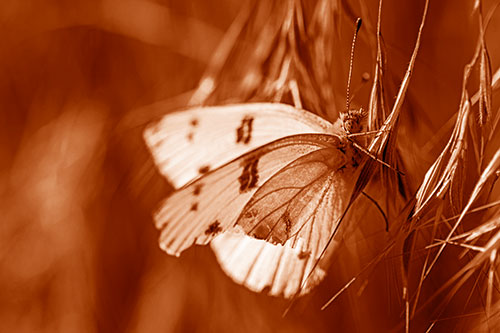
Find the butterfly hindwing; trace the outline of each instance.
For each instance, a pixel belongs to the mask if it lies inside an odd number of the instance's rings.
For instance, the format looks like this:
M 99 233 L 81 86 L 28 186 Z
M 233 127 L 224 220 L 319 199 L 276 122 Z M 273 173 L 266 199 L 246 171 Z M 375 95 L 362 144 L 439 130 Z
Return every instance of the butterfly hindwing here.
M 268 295 L 281 296 L 289 298 L 299 293 L 304 294 L 319 283 L 325 277 L 325 270 L 320 264 L 311 275 L 307 276 L 314 264 L 312 259 L 304 257 L 298 247 L 293 248 L 288 245 L 272 244 L 263 240 L 256 239 L 245 234 L 237 232 L 226 232 L 217 237 L 211 242 L 211 246 L 215 253 L 218 261 L 224 271 L 236 282 L 245 286 L 251 290 L 257 292 L 267 291 Z M 334 240 L 328 249 L 333 249 L 338 243 Z
M 311 113 L 284 104 L 274 103 L 256 103 L 222 106 L 193 108 L 188 110 L 171 113 L 163 117 L 159 122 L 148 127 L 144 133 L 145 140 L 161 173 L 173 184 L 175 188 L 179 188 L 210 170 L 213 170 L 233 159 L 263 145 L 283 137 L 297 134 L 310 133 L 333 133 L 333 125 L 325 120 Z
M 245 232 L 258 239 L 264 239 L 272 243 L 283 243 L 294 235 L 295 237 L 306 222 L 304 219 L 315 213 L 312 209 L 321 203 L 327 194 L 332 182 L 332 177 L 346 166 L 346 157 L 337 147 L 340 142 L 336 141 L 334 147 L 324 148 L 305 155 L 288 165 L 266 182 L 254 195 L 243 211 L 238 221 L 238 225 L 242 226 Z
M 279 177 L 280 170 L 302 157 L 319 150 L 335 147 L 339 140 L 336 136 L 323 134 L 301 134 L 279 139 L 243 155 L 196 180 L 180 189 L 164 201 L 161 207 L 155 215 L 156 224 L 162 231 L 160 238 L 160 245 L 168 254 L 177 255 L 193 244 L 206 244 L 216 236 L 234 226 L 246 204 L 261 186 L 267 182 L 271 177 Z
M 328 245 L 333 234 L 348 203 L 349 194 L 352 189 L 355 170 L 340 149 L 338 141 L 331 146 L 313 151 L 301 157 L 283 168 L 259 188 L 246 205 L 237 222 L 237 227 L 241 228 L 241 232 L 227 233 L 217 238 L 212 242 L 212 246 L 223 269 L 236 281 L 255 291 L 261 291 L 269 287 L 269 294 L 291 297 L 297 293 L 305 293 L 322 280 L 325 274 L 324 270 L 329 261 L 326 257 L 317 265 L 323 251 L 328 246 L 327 253 L 331 253 L 338 242 L 333 242 Z

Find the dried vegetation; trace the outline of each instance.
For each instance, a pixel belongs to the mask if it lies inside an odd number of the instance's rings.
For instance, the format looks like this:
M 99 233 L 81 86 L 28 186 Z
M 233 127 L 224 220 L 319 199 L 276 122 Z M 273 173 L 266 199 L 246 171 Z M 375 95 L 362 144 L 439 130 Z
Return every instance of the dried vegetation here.
M 137 331 L 141 332 L 206 331 L 276 332 L 341 331 L 498 331 L 500 327 L 499 267 L 500 227 L 500 191 L 497 182 L 500 170 L 499 102 L 500 60 L 500 10 L 496 1 L 342 1 L 338 0 L 236 1 L 194 1 L 191 5 L 162 1 L 75 1 L 72 9 L 54 0 L 42 4 L 1 4 L 0 18 L 4 48 L 0 51 L 1 165 L 0 184 L 2 223 L 0 230 L 0 331 Z M 343 247 L 336 255 L 327 279 L 312 294 L 296 300 L 284 318 L 287 301 L 252 293 L 233 283 L 221 272 L 209 248 L 194 248 L 177 260 L 160 253 L 149 212 L 171 189 L 156 172 L 140 138 L 144 125 L 168 111 L 187 105 L 271 101 L 296 105 L 334 121 L 345 107 L 347 74 L 353 23 L 358 15 L 364 19 L 353 62 L 352 107 L 368 109 L 368 130 L 379 134 L 365 137 L 368 151 L 401 172 L 395 172 L 372 159 L 365 164 L 343 234 Z M 389 221 L 388 232 L 379 210 L 361 191 L 374 198 Z

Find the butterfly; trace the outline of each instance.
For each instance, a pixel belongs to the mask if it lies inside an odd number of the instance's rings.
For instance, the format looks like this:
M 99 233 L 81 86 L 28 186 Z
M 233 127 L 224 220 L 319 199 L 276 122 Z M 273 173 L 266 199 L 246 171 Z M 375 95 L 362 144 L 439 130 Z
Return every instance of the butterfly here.
M 144 138 L 160 173 L 172 183 L 176 191 L 162 202 L 154 215 L 156 227 L 161 230 L 160 247 L 169 254 L 178 256 L 190 246 L 210 244 L 222 269 L 235 281 L 254 291 L 288 298 L 307 293 L 323 279 L 338 241 L 331 241 L 347 208 L 360 172 L 359 166 L 365 156 L 356 148 L 350 134 L 359 133 L 363 130 L 365 114 L 362 110 L 349 110 L 334 124 L 309 112 L 288 105 L 276 103 L 254 103 L 193 108 L 168 114 L 144 130 Z

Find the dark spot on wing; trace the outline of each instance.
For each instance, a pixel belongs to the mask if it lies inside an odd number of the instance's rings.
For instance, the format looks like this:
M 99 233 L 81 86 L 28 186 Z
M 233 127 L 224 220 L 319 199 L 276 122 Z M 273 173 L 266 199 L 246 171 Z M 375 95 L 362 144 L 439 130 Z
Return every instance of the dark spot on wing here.
M 248 219 L 252 219 L 258 216 L 258 211 L 254 208 L 252 208 L 248 210 L 243 214 L 243 218 Z
M 252 130 L 253 122 L 254 118 L 249 116 L 245 116 L 242 120 L 241 126 L 237 128 L 236 133 L 236 143 L 242 143 L 247 144 L 250 142 L 252 135 Z
M 200 174 L 204 174 L 208 172 L 210 169 L 211 168 L 207 165 L 200 167 L 198 171 Z
M 198 203 L 196 202 L 192 204 L 190 210 L 193 211 L 197 211 L 198 209 Z
M 187 136 L 187 140 L 191 142 L 193 141 L 194 134 L 192 133 L 188 133 Z
M 191 126 L 195 127 L 199 124 L 198 119 L 194 118 L 193 118 L 190 123 L 191 125 Z
M 259 224 L 253 231 L 251 235 L 255 238 L 258 239 L 267 239 L 269 235 L 270 231 L 269 227 L 267 225 L 263 224 Z
M 310 257 L 311 253 L 310 251 L 306 251 L 300 250 L 302 251 L 298 254 L 298 258 L 302 260 L 306 259 Z
M 283 215 L 283 220 L 285 224 L 286 239 L 288 239 L 290 237 L 290 233 L 292 225 L 292 220 L 291 222 L 290 216 L 288 212 L 289 211 L 285 211 L 285 212 Z
M 261 239 L 274 244 L 283 244 L 291 238 L 291 234 L 294 226 L 294 222 L 289 212 L 285 210 L 279 218 L 263 218 L 253 219 L 257 217 L 258 211 L 248 210 L 250 211 L 244 213 L 242 217 L 248 221 L 239 220 L 242 226 L 247 232 L 251 236 L 257 239 Z
M 222 229 L 218 220 L 217 220 L 208 226 L 208 228 L 204 231 L 205 235 L 214 235 L 221 232 L 222 230 Z
M 240 193 L 246 192 L 256 187 L 259 178 L 258 171 L 258 167 L 259 157 L 253 157 L 242 162 L 243 171 L 238 180 L 240 184 Z
M 193 194 L 196 196 L 198 196 L 201 192 L 203 185 L 204 184 L 199 183 L 201 184 L 196 184 L 194 187 Z
M 290 216 L 288 211 L 285 211 L 282 215 L 280 219 L 277 224 L 271 225 L 268 222 L 267 228 L 270 230 L 267 237 L 268 241 L 274 244 L 283 244 L 290 238 L 290 234 L 292 229 L 293 223 Z

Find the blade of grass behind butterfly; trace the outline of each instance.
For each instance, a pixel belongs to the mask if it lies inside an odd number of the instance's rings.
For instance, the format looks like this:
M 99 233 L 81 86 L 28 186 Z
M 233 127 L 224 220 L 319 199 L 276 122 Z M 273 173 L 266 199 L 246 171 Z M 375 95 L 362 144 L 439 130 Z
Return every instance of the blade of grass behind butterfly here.
M 375 137 L 368 149 L 371 153 L 378 157 L 383 150 L 384 150 L 392 130 L 394 130 L 396 124 L 404 101 L 414 67 L 421 41 L 421 37 L 427 14 L 429 4 L 429 0 L 426 0 L 424 6 L 421 23 L 419 28 L 415 45 L 407 70 L 403 79 L 401 85 L 391 112 L 384 122 L 380 129 L 381 134 Z
M 442 127 L 431 138 L 431 139 L 426 142 L 422 149 L 424 156 L 428 154 L 436 145 L 443 141 L 445 136 L 452 130 L 457 118 L 458 113 L 454 113 Z M 492 117 L 491 122 L 491 128 L 489 132 L 489 136 L 486 138 L 486 142 L 490 141 L 500 120 L 500 112 L 497 110 L 494 117 Z M 500 87 L 500 67 L 492 77 L 492 82 L 491 86 L 493 92 Z M 473 106 L 477 104 L 480 98 L 480 91 L 478 90 L 471 98 L 471 105 Z
M 500 249 L 500 232 L 498 229 L 495 234 L 491 235 L 481 251 L 477 253 L 473 260 L 468 265 L 470 270 L 473 270 L 483 266 L 489 266 L 488 273 L 486 297 L 485 321 L 484 326 L 499 327 L 500 321 L 497 314 L 500 303 L 498 297 L 493 301 L 493 294 L 494 290 L 498 294 L 498 253 Z M 493 216 L 489 220 L 483 224 L 491 224 L 496 222 L 496 228 L 498 228 L 498 224 L 500 220 L 500 210 Z M 492 307 L 498 309 L 492 311 Z M 482 331 L 485 331 L 484 327 Z
M 226 66 L 222 70 L 214 92 L 209 101 L 211 103 L 218 103 L 229 100 L 246 101 L 267 101 L 282 102 L 300 107 L 303 105 L 311 111 L 320 114 L 325 108 L 317 93 L 318 88 L 308 71 L 307 60 L 300 51 L 306 44 L 307 38 L 303 8 L 304 4 L 301 0 L 291 0 L 284 2 L 273 2 L 274 6 L 269 18 L 259 26 L 252 22 L 257 14 L 251 17 L 245 28 L 247 32 L 249 41 L 244 44 L 241 42 L 236 45 L 230 56 Z
M 416 195 L 417 203 L 412 218 L 418 217 L 422 215 L 424 210 L 430 206 L 430 202 L 437 193 L 442 193 L 451 180 L 450 175 L 445 171 L 453 170 L 456 166 L 457 161 L 450 158 L 453 152 L 462 146 L 460 141 L 465 139 L 464 129 L 466 124 L 463 122 L 469 117 L 470 111 L 470 104 L 467 89 L 466 87 L 473 69 L 480 55 L 480 42 L 478 42 L 475 52 L 470 63 L 465 66 L 462 84 L 462 93 L 459 107 L 457 120 L 453 131 L 448 142 L 439 156 L 427 172 L 421 185 Z
M 293 59 L 293 50 L 295 42 L 295 36 L 294 32 L 295 24 L 296 8 L 293 0 L 284 2 L 284 16 L 278 30 L 279 31 L 267 57 L 259 66 L 267 68 L 265 76 L 263 76 L 261 84 L 257 86 L 255 94 L 258 97 L 269 98 L 275 102 L 281 101 L 288 79 Z
M 306 35 L 302 2 L 296 0 L 287 2 L 286 15 L 280 29 L 280 37 L 276 48 L 279 52 L 273 51 L 268 59 L 266 67 L 268 68 L 264 83 L 256 93 L 258 97 L 272 100 L 275 102 L 286 102 L 291 103 L 300 108 L 302 107 L 302 101 L 301 94 L 310 96 L 310 89 L 311 85 L 308 81 L 308 74 L 303 65 L 299 52 L 301 45 L 306 40 Z M 316 106 L 317 109 L 317 101 L 312 101 Z
M 435 146 L 436 143 L 441 141 L 441 140 L 452 127 L 456 121 L 457 113 L 454 113 L 447 122 L 432 139 L 427 142 L 423 149 L 426 152 L 430 151 L 430 148 Z M 481 44 L 478 44 L 476 52 L 480 52 L 481 45 L 485 43 L 484 38 L 484 32 L 487 28 L 497 8 L 500 4 L 498 1 L 490 10 L 484 20 L 485 24 L 481 24 L 481 29 L 483 37 L 479 40 Z M 497 109 L 496 115 L 492 121 L 489 131 L 489 135 L 486 139 L 486 142 L 490 141 L 500 120 L 500 113 Z M 496 90 L 500 87 L 500 67 L 491 78 L 491 93 Z M 471 105 L 473 106 L 481 100 L 482 96 L 482 92 L 480 88 L 471 98 Z
M 381 119 L 387 114 L 385 97 L 382 80 L 384 69 L 385 55 L 380 31 L 382 0 L 379 3 L 379 10 L 377 28 L 377 61 L 376 61 L 374 82 L 372 88 L 369 109 L 369 122 L 370 130 L 376 128 L 380 128 L 380 134 L 376 136 L 368 149 L 376 156 L 382 153 L 387 157 L 391 159 L 396 156 L 397 152 L 392 153 L 395 148 L 395 135 L 391 135 L 390 131 L 395 130 L 403 101 L 407 90 L 418 52 L 422 33 L 428 8 L 428 0 L 425 4 L 420 27 L 418 33 L 416 42 L 409 65 L 392 111 L 389 117 L 382 123 Z M 374 160 L 369 160 L 364 166 L 355 188 L 352 199 L 354 200 L 368 182 L 374 171 Z M 384 170 L 382 172 L 387 175 L 382 179 L 393 179 L 392 171 Z M 392 187 L 396 187 L 392 181 Z M 386 174 L 387 171 L 392 174 Z M 390 163 L 394 161 L 389 160 Z M 391 193 L 394 191 L 387 191 Z
M 473 68 L 480 55 L 482 41 L 479 40 L 474 56 L 470 63 L 465 67 L 460 108 L 456 126 L 450 140 L 438 159 L 428 171 L 420 188 L 416 195 L 417 199 L 417 204 L 413 217 L 422 216 L 425 207 L 429 207 L 431 202 L 437 202 L 432 199 L 439 198 L 443 199 L 448 192 L 451 204 L 458 203 L 463 195 L 463 182 L 456 179 L 457 172 L 463 169 L 464 163 L 463 159 L 461 155 L 464 148 L 465 133 L 464 129 L 470 118 L 470 104 L 466 86 Z M 428 268 L 424 267 L 425 273 L 423 278 L 427 277 L 438 258 L 446 245 L 445 242 L 439 249 L 437 254 Z M 440 205 L 445 204 L 441 200 Z M 460 131 L 455 130 L 460 127 Z
M 386 95 L 384 87 L 384 75 L 386 59 L 385 47 L 383 42 L 383 38 L 381 32 L 381 23 L 382 1 L 379 1 L 378 15 L 376 33 L 376 59 L 373 83 L 370 98 L 368 112 L 368 131 L 375 131 L 381 127 L 388 114 L 388 107 Z M 396 202 L 399 197 L 393 193 L 401 193 L 399 174 L 395 174 L 392 170 L 388 170 L 383 166 L 379 166 L 381 177 L 379 183 L 384 184 L 386 189 L 385 210 L 389 218 L 392 214 L 391 209 L 396 206 Z M 383 152 L 382 159 L 392 166 L 397 168 L 400 161 L 398 149 L 395 142 L 396 135 L 391 135 Z
M 387 114 L 386 107 L 385 96 L 383 90 L 383 83 L 384 53 L 383 44 L 381 40 L 380 25 L 380 21 L 382 0 L 379 3 L 379 17 L 377 27 L 377 59 L 375 71 L 375 76 L 370 99 L 369 110 L 369 126 L 379 128 L 380 134 L 373 139 L 368 149 L 374 156 L 382 156 L 391 158 L 397 155 L 392 153 L 395 148 L 395 130 L 401 109 L 409 84 L 420 45 L 421 37 L 428 9 L 429 1 L 425 2 L 422 18 L 413 52 L 394 105 L 389 115 L 380 127 L 380 118 Z M 361 189 L 364 187 L 373 173 L 373 161 L 368 161 L 365 165 L 355 189 Z M 391 178 L 391 175 L 387 175 L 386 179 Z M 356 190 L 352 196 L 357 196 Z M 383 173 L 388 172 L 385 169 Z M 394 162 L 389 160 L 389 163 Z
M 497 127 L 500 120 L 500 109 L 497 109 L 496 114 L 493 118 L 492 116 L 491 130 L 489 135 L 486 141 L 490 141 L 495 133 Z M 498 68 L 492 78 L 492 93 L 500 88 L 500 68 Z
M 206 99 L 206 104 L 219 104 L 225 102 L 245 102 L 249 100 L 256 94 L 256 90 L 265 85 L 265 81 L 268 76 L 266 62 L 268 67 L 273 58 L 283 59 L 281 55 L 285 53 L 281 35 L 283 22 L 287 15 L 291 0 L 284 3 L 273 1 L 269 2 L 257 1 L 245 23 L 224 64 L 217 73 L 215 84 L 212 92 Z M 259 101 L 269 101 L 269 99 L 263 99 Z M 276 66 L 270 69 L 276 70 Z
M 391 241 L 385 245 L 383 249 L 374 256 L 374 258 L 370 259 L 368 263 L 362 267 L 362 269 L 354 276 L 342 287 L 340 291 L 333 296 L 322 306 L 321 310 L 323 310 L 329 306 L 334 300 L 354 282 L 360 279 L 361 276 L 365 274 L 368 276 L 375 270 L 377 266 L 391 250 L 395 245 L 395 241 Z M 357 293 L 357 297 L 361 295 L 363 291 L 367 281 L 366 281 Z M 392 287 L 398 287 L 396 284 Z
M 486 189 L 489 191 L 497 177 L 497 173 L 500 169 L 500 149 L 499 149 L 483 172 L 480 178 L 476 184 L 472 193 L 469 198 L 468 202 L 464 208 L 459 218 L 455 223 L 440 247 L 439 248 L 434 260 L 431 264 L 427 272 L 426 276 L 435 263 L 447 244 L 449 243 L 453 235 L 456 231 L 467 213 L 471 208 L 472 204 L 476 201 L 481 193 Z
M 340 1 L 319 0 L 314 9 L 310 24 L 307 30 L 309 47 L 307 48 L 310 61 L 308 68 L 312 71 L 313 82 L 317 85 L 317 89 L 324 105 L 326 116 L 332 117 L 338 115 L 329 113 L 330 109 L 336 105 L 338 105 L 335 90 L 332 84 L 333 78 L 337 69 L 333 64 L 333 56 L 338 50 L 340 46 L 339 42 L 340 38 Z
M 495 11 L 500 3 L 497 2 L 490 10 L 485 19 L 483 19 L 482 8 L 482 1 L 476 1 L 474 8 L 478 13 L 479 37 L 478 43 L 479 61 L 478 72 L 479 70 L 479 90 L 477 94 L 477 99 L 479 103 L 477 120 L 471 121 L 470 132 L 471 132 L 472 142 L 477 161 L 478 175 L 481 171 L 487 142 L 491 139 L 499 119 L 499 114 L 493 117 L 492 102 L 492 95 L 493 89 L 497 89 L 499 69 L 492 78 L 490 59 L 486 44 L 485 31 Z
M 486 124 L 490 116 L 491 110 L 491 106 L 492 102 L 491 100 L 492 90 L 491 83 L 492 85 L 491 63 L 489 55 L 486 44 L 485 33 L 485 29 L 483 20 L 482 9 L 482 3 L 483 2 L 479 1 L 479 19 L 481 48 L 480 63 L 480 84 L 479 117 L 479 121 L 482 126 Z
M 457 243 L 457 245 L 464 246 L 468 252 L 471 249 L 478 251 L 472 260 L 455 275 L 452 282 L 458 280 L 458 277 L 463 277 L 454 286 L 454 290 L 460 288 L 473 272 L 481 269 L 481 268 L 489 265 L 487 282 L 486 301 L 486 306 L 485 310 L 487 319 L 490 317 L 493 292 L 494 287 L 493 284 L 493 280 L 496 268 L 497 255 L 500 245 L 500 231 L 498 231 L 489 238 L 487 242 L 484 246 L 476 246 L 472 245 L 470 246 L 466 243 Z M 497 213 L 497 216 L 485 222 L 486 225 L 492 222 L 497 222 L 500 217 Z M 450 292 L 450 297 L 454 295 Z
M 424 307 L 441 294 L 446 289 L 453 285 L 452 291 L 451 289 L 448 295 L 453 295 L 465 282 L 471 276 L 475 269 L 481 267 L 481 263 L 490 260 L 490 255 L 499 248 L 500 232 L 498 232 L 490 238 L 485 246 L 483 251 L 479 252 L 475 257 L 456 273 L 428 299 L 421 305 Z M 459 218 L 442 244 L 449 244 L 453 235 L 464 218 L 469 211 L 473 203 L 476 202 L 480 195 L 485 192 L 489 192 L 489 190 L 497 178 L 497 174 L 500 169 L 500 150 L 499 148 L 483 172 L 474 189 L 466 206 L 462 212 Z M 447 297 L 447 299 L 451 299 L 451 297 Z
M 459 110 L 456 124 L 449 140 L 444 149 L 426 174 L 422 183 L 416 194 L 417 200 L 412 218 L 421 217 L 426 210 L 433 206 L 434 198 L 442 199 L 445 193 L 448 189 L 454 177 L 454 173 L 458 168 L 462 167 L 463 161 L 461 153 L 465 149 L 464 144 L 466 137 L 467 126 L 470 115 L 470 105 L 465 91 L 463 97 L 465 101 Z
M 383 79 L 385 67 L 385 48 L 383 48 L 383 42 L 381 32 L 381 13 L 383 0 L 379 0 L 378 18 L 376 36 L 377 43 L 376 60 L 373 83 L 370 98 L 368 112 L 368 131 L 374 131 L 380 128 L 386 118 L 387 113 L 387 104 L 385 99 L 383 83 Z
M 289 0 L 285 2 L 273 1 L 269 3 L 265 1 L 257 1 L 255 5 L 250 7 L 251 13 L 236 21 L 222 45 L 214 61 L 216 65 L 206 71 L 211 75 L 206 75 L 199 88 L 195 100 L 204 104 L 218 104 L 229 101 L 236 102 L 259 101 L 266 101 L 283 102 L 307 109 L 315 113 L 326 116 L 327 105 L 321 97 L 320 88 L 313 75 L 310 71 L 314 69 L 308 56 L 303 50 L 308 50 L 308 39 L 315 40 L 314 36 L 308 36 L 304 8 L 307 3 L 300 0 Z M 325 59 L 325 53 L 317 56 Z
M 434 239 L 444 206 L 444 200 L 432 200 L 444 196 L 443 192 L 447 189 L 449 184 L 453 179 L 453 173 L 455 169 L 461 165 L 460 160 L 461 145 L 463 144 L 466 131 L 470 109 L 469 104 L 465 103 L 463 108 L 459 110 L 460 115 L 457 120 L 453 133 L 447 145 L 430 170 L 427 174 L 416 196 L 417 201 L 415 211 L 412 217 L 410 227 L 414 230 L 418 230 L 419 225 L 416 216 L 422 216 L 425 208 L 432 207 L 434 214 L 432 220 L 434 221 L 431 234 L 431 239 Z M 428 265 L 432 266 L 435 261 L 430 261 L 431 251 L 428 249 L 422 268 L 417 288 L 415 293 L 412 313 L 411 318 L 415 313 L 424 281 L 429 273 Z M 419 201 L 423 197 L 420 195 L 421 191 L 431 191 L 425 202 Z M 433 177 L 439 177 L 437 180 Z
M 285 57 L 290 54 L 286 44 L 287 30 L 286 26 L 290 13 L 294 13 L 296 0 L 287 0 L 286 2 L 274 1 L 251 1 L 252 5 L 242 8 L 242 14 L 238 17 L 230 28 L 227 36 L 214 56 L 214 65 L 208 68 L 205 77 L 201 81 L 197 96 L 193 101 L 208 105 L 226 103 L 246 102 L 251 100 L 268 101 L 273 100 L 272 96 L 268 96 L 258 91 L 266 88 L 274 82 L 282 70 Z
M 389 262 L 383 260 L 385 259 L 394 260 L 402 255 L 390 256 L 391 251 L 400 247 L 398 241 L 395 237 L 390 237 L 382 250 L 380 250 L 370 262 L 363 266 L 360 272 L 345 284 L 343 288 L 332 297 L 322 308 L 323 309 L 327 307 L 331 303 L 356 280 L 359 281 L 362 274 L 367 276 L 367 278 L 359 289 L 356 295 L 359 297 L 363 291 L 364 288 L 368 282 L 369 275 L 372 273 L 379 264 L 384 263 L 386 268 L 390 270 L 396 267 Z M 390 275 L 387 277 L 393 277 L 393 279 L 387 281 L 388 288 L 390 292 L 395 292 L 397 296 L 402 294 L 400 284 L 399 285 L 400 280 L 396 279 L 397 274 L 395 271 L 396 274 Z M 400 215 L 395 218 L 405 221 L 408 214 L 408 210 L 411 209 L 411 205 L 407 205 L 407 206 Z M 388 270 L 386 274 L 391 273 Z M 398 240 L 402 240 L 400 236 Z
M 384 65 L 384 50 L 382 46 L 380 27 L 381 16 L 382 0 L 379 1 L 379 11 L 377 27 L 377 60 L 375 70 L 375 76 L 370 99 L 369 112 L 369 131 L 379 127 L 382 134 L 374 138 L 369 147 L 369 151 L 376 156 L 386 153 L 390 154 L 382 158 L 389 158 L 389 163 L 394 162 L 390 160 L 393 156 L 397 156 L 397 152 L 393 155 L 392 149 L 395 149 L 395 132 L 399 116 L 413 70 L 420 45 L 422 33 L 428 9 L 429 1 L 425 2 L 422 18 L 413 52 L 394 105 L 392 110 L 388 118 L 384 119 L 384 123 L 380 126 L 380 116 L 384 117 L 386 113 L 385 106 L 386 105 L 382 82 Z M 372 173 L 374 161 L 368 161 L 361 174 L 360 180 L 365 183 L 358 184 L 364 187 Z M 391 175 L 387 174 L 388 170 L 382 170 L 382 173 L 387 175 L 381 179 L 393 179 Z M 406 329 L 409 329 L 409 315 L 405 324 Z M 395 186 L 394 182 L 390 182 L 393 184 L 390 189 Z M 355 188 L 363 189 L 357 185 Z M 363 179 L 366 175 L 367 179 Z
M 488 125 L 491 117 L 491 100 L 492 88 L 491 63 L 486 45 L 484 21 L 482 11 L 482 1 L 477 1 L 475 4 L 478 13 L 479 25 L 479 43 L 480 47 L 479 62 L 479 96 L 478 123 L 476 128 L 471 128 L 473 145 L 475 149 L 478 169 L 479 173 L 482 168 L 482 162 L 486 143 L 486 139 L 489 135 Z
M 276 61 L 274 66 L 268 66 L 271 70 L 275 69 L 276 75 L 268 74 L 268 83 L 262 86 L 268 88 L 260 93 L 261 97 L 269 98 L 277 102 L 291 103 L 300 108 L 303 107 L 308 110 L 324 117 L 328 117 L 328 102 L 326 102 L 321 93 L 323 86 L 317 82 L 315 75 L 315 66 L 314 61 L 320 59 L 326 59 L 325 53 L 319 54 L 314 54 L 313 47 L 308 43 L 316 44 L 317 36 L 311 34 L 311 30 L 325 22 L 318 23 L 316 14 L 322 2 L 318 3 L 315 8 L 310 27 L 306 25 L 304 14 L 303 1 L 295 0 L 289 4 L 289 12 L 285 21 L 282 27 L 282 35 L 281 42 L 285 51 L 282 55 L 276 57 Z M 331 12 L 327 11 L 322 13 L 329 20 Z
M 491 237 L 487 245 L 483 248 L 477 246 L 473 246 L 462 245 L 467 249 L 475 249 L 480 251 L 475 257 L 468 262 L 466 266 L 461 268 L 459 272 L 455 273 L 439 290 L 435 291 L 431 297 L 426 298 L 425 302 L 421 304 L 419 310 L 417 307 L 418 299 L 422 286 L 423 280 L 421 279 L 417 288 L 416 294 L 414 295 L 413 306 L 411 313 L 410 318 L 414 318 L 417 312 L 423 310 L 426 306 L 430 306 L 432 301 L 438 297 L 447 289 L 451 286 L 453 286 L 451 290 L 442 299 L 438 305 L 434 304 L 432 306 L 435 311 L 435 316 L 438 317 L 445 311 L 445 307 L 452 299 L 456 293 L 472 275 L 477 270 L 481 268 L 482 262 L 490 259 L 489 254 L 484 254 L 491 245 L 495 245 L 497 249 L 499 245 L 497 237 L 500 237 L 500 233 L 497 233 L 495 236 Z M 494 206 L 498 205 L 498 202 L 492 203 L 482 208 L 486 208 L 489 206 Z M 460 245 L 459 243 L 450 241 L 449 244 Z M 479 281 L 480 274 L 477 275 L 477 284 Z M 478 256 L 482 256 L 482 261 L 478 260 Z M 494 222 L 495 217 L 494 217 L 488 221 Z M 472 286 L 471 293 L 475 290 Z M 428 255 L 425 260 L 425 263 L 428 259 Z M 492 266 L 490 266 L 490 271 L 491 273 Z M 492 241 L 493 237 L 496 240 Z M 491 285 L 489 287 L 491 290 Z
M 375 131 L 380 129 L 387 115 L 387 105 L 384 93 L 383 76 L 385 68 L 385 50 L 383 47 L 383 42 L 381 32 L 381 13 L 383 0 L 379 1 L 376 37 L 376 59 L 372 89 L 370 95 L 368 111 L 368 131 Z
M 451 238 L 452 241 L 457 241 L 463 239 L 465 243 L 479 238 L 496 229 L 500 228 L 500 216 L 489 218 L 488 222 L 483 223 L 476 227 L 463 233 Z M 494 201 L 470 210 L 468 213 L 472 213 L 483 210 L 489 209 L 500 205 L 500 200 Z M 460 217 L 456 216 L 449 219 L 450 220 L 455 219 Z M 500 215 L 500 211 L 497 211 L 496 214 Z
M 209 63 L 205 72 L 202 77 L 198 86 L 191 98 L 188 105 L 192 106 L 197 105 L 202 105 L 213 92 L 215 85 L 216 79 L 226 62 L 245 25 L 248 21 L 250 16 L 254 9 L 251 6 L 252 1 L 246 0 L 240 11 L 217 47 Z
M 492 159 L 488 165 L 484 170 L 481 175 L 481 176 L 476 184 L 472 193 L 470 196 L 467 204 L 462 211 L 459 218 L 456 222 L 452 229 L 449 233 L 444 243 L 449 242 L 460 224 L 470 209 L 473 203 L 476 202 L 480 195 L 482 193 L 486 190 L 488 193 L 485 195 L 489 196 L 492 187 L 498 176 L 498 172 L 500 169 L 500 149 L 498 149 Z

